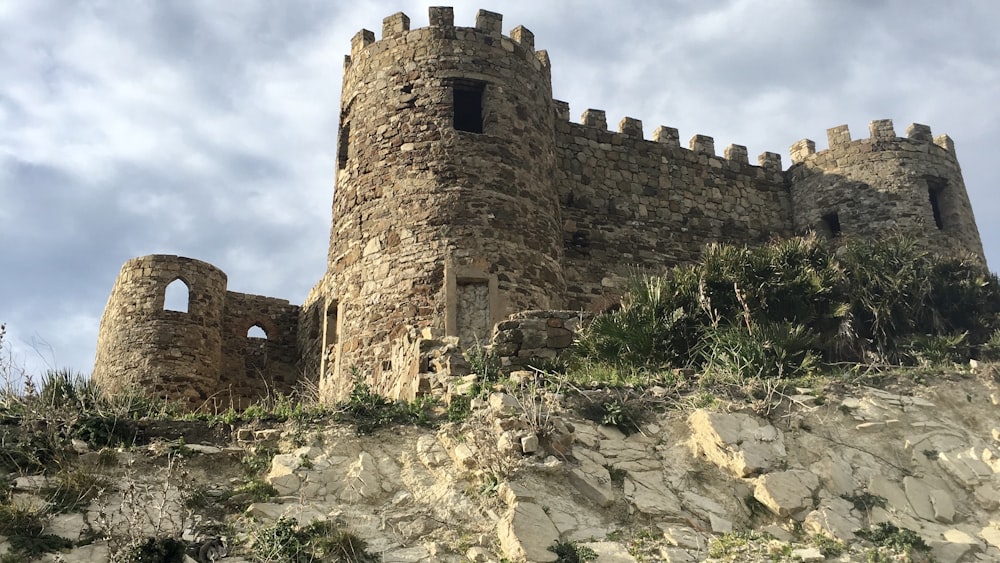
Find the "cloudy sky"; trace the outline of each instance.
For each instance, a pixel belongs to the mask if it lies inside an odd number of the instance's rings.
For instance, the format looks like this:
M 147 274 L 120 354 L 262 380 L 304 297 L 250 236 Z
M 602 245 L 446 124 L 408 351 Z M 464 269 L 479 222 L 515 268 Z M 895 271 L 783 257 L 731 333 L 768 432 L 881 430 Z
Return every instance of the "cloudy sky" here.
M 90 373 L 100 316 L 121 264 L 131 257 L 154 253 L 180 254 L 211 262 L 228 273 L 230 290 L 301 300 L 323 273 L 329 226 L 342 61 L 352 35 L 362 27 L 380 32 L 382 18 L 401 9 L 411 17 L 413 28 L 427 25 L 427 4 L 412 1 L 256 0 L 6 0 L 0 3 L 0 322 L 7 324 L 7 359 L 35 374 L 54 366 Z M 993 194 L 995 142 L 1000 123 L 1000 2 L 921 0 L 653 0 L 591 2 L 587 1 L 454 2 L 457 24 L 472 26 L 478 7 L 504 13 L 504 32 L 520 24 L 530 28 L 553 62 L 554 97 L 569 102 L 574 120 L 587 108 L 605 109 L 612 125 L 626 115 L 643 120 L 647 138 L 659 124 L 678 127 L 683 141 L 698 133 L 713 136 L 719 149 L 731 143 L 748 145 L 752 157 L 766 150 L 786 154 L 791 143 L 806 136 L 825 149 L 827 128 L 847 122 L 855 138 L 866 136 L 870 119 L 892 118 L 900 135 L 912 121 L 954 138 L 991 267 L 1000 266 L 1000 200 Z

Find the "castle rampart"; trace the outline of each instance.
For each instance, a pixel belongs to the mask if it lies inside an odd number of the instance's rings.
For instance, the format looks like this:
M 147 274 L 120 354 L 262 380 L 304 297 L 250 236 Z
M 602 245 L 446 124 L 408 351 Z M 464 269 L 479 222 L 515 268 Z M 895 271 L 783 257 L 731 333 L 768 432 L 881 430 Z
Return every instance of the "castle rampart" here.
M 647 141 L 641 120 L 625 116 L 611 132 L 605 111 L 587 108 L 577 124 L 570 121 L 570 106 L 552 98 L 549 58 L 524 26 L 502 35 L 502 15 L 480 9 L 473 27 L 456 26 L 451 8 L 431 7 L 428 27 L 411 29 L 410 18 L 401 12 L 383 19 L 380 40 L 368 29 L 357 32 L 345 57 L 332 222 L 326 273 L 299 308 L 281 300 L 226 291 L 226 274 L 204 262 L 172 256 L 148 256 L 127 262 L 115 285 L 102 323 L 94 378 L 109 388 L 139 381 L 155 394 L 187 400 L 193 407 L 214 397 L 240 404 L 271 391 L 287 391 L 299 374 L 318 379 L 323 401 L 344 398 L 356 374 L 386 396 L 410 398 L 420 393 L 448 391 L 451 361 L 460 364 L 460 349 L 494 341 L 511 367 L 534 355 L 550 358 L 564 350 L 573 331 L 563 323 L 576 312 L 599 311 L 619 300 L 622 280 L 634 266 L 654 271 L 696 259 L 707 243 L 752 244 L 813 230 L 827 236 L 879 237 L 891 232 L 911 233 L 930 251 L 984 255 L 952 140 L 916 123 L 898 138 L 890 120 L 872 121 L 869 138 L 853 140 L 846 126 L 830 128 L 826 151 L 807 138 L 791 146 L 791 167 L 784 171 L 780 154 L 765 151 L 752 165 L 745 146 L 732 144 L 717 152 L 713 137 L 697 134 L 683 147 L 677 128 L 658 125 Z M 191 290 L 188 313 L 164 310 L 165 287 L 178 279 Z M 248 337 L 247 330 L 256 324 L 267 333 L 266 343 Z
M 778 155 L 766 153 L 760 157 L 761 167 L 749 164 L 745 146 L 729 145 L 723 157 L 716 156 L 713 137 L 694 135 L 687 148 L 680 147 L 677 129 L 661 126 L 654 131 L 654 140 L 643 140 L 642 121 L 625 117 L 616 132 L 608 131 L 603 111 L 590 109 L 584 112 L 579 125 L 562 119 L 556 125 L 557 167 L 554 186 L 560 197 L 565 255 L 563 266 L 567 287 L 566 308 L 576 310 L 598 310 L 617 300 L 620 290 L 614 281 L 627 274 L 628 267 L 660 268 L 695 259 L 706 242 L 753 243 L 792 233 L 790 202 Z

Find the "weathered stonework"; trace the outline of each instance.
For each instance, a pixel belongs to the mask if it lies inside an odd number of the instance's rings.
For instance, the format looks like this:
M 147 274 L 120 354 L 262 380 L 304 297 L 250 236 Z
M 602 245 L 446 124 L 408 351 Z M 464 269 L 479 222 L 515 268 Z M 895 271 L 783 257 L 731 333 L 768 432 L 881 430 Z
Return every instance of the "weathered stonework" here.
M 780 155 L 766 151 L 751 165 L 744 145 L 729 145 L 718 157 L 713 138 L 696 134 L 684 149 L 676 129 L 659 125 L 645 141 L 642 121 L 627 116 L 612 133 L 604 110 L 586 109 L 579 124 L 570 122 L 568 104 L 552 99 L 549 58 L 523 26 L 502 36 L 502 15 L 481 10 L 473 27 L 455 27 L 452 8 L 431 7 L 428 27 L 410 29 L 410 18 L 400 12 L 383 20 L 381 40 L 366 29 L 355 35 L 345 58 L 332 223 L 327 272 L 299 308 L 280 301 L 225 292 L 225 275 L 207 264 L 183 258 L 145 257 L 158 266 L 143 268 L 129 261 L 118 280 L 102 324 L 95 378 L 111 387 L 130 381 L 149 382 L 155 392 L 196 402 L 225 389 L 244 389 L 231 396 L 250 397 L 260 390 L 240 366 L 260 364 L 247 346 L 244 329 L 256 323 L 267 331 L 268 362 L 275 367 L 276 389 L 293 382 L 296 373 L 318 381 L 323 400 L 343 398 L 357 372 L 385 396 L 406 397 L 446 385 L 428 385 L 429 353 L 441 354 L 441 341 L 460 348 L 493 341 L 498 348 L 512 347 L 510 321 L 527 326 L 538 319 L 510 316 L 528 310 L 600 311 L 616 302 L 629 267 L 660 268 L 696 259 L 706 242 L 754 243 L 811 230 L 829 235 L 881 236 L 891 231 L 912 233 L 929 250 L 984 256 L 951 138 L 932 135 L 927 125 L 911 125 L 905 138 L 896 137 L 891 120 L 873 121 L 870 138 L 852 141 L 845 125 L 828 131 L 829 149 L 818 152 L 808 138 L 792 145 L 792 167 L 783 171 Z M 178 277 L 191 287 L 191 311 L 186 318 L 162 309 L 162 288 Z M 559 347 L 518 344 L 507 363 L 553 356 Z M 572 338 L 572 328 L 552 327 L 567 331 L 552 337 L 561 342 Z M 130 314 L 136 300 L 142 301 L 142 315 Z
M 188 258 L 164 255 L 151 255 L 130 260 L 123 266 L 110 296 L 101 324 L 93 379 L 108 392 L 113 393 L 124 385 L 138 385 L 151 395 L 183 401 L 193 408 L 206 407 L 214 410 L 245 406 L 271 393 L 289 391 L 298 378 L 298 351 L 296 343 L 298 308 L 284 300 L 226 291 L 227 277 L 222 271 L 209 264 Z M 164 304 L 166 287 L 178 279 L 188 288 L 187 311 L 166 310 Z M 267 335 L 267 339 L 247 337 L 248 329 L 259 326 Z

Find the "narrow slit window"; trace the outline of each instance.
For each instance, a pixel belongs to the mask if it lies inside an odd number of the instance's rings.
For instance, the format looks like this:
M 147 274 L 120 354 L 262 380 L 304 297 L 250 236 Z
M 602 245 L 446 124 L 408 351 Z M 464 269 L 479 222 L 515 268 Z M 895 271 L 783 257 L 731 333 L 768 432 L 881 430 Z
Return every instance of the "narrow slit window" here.
M 836 237 L 840 235 L 842 231 L 838 213 L 832 212 L 827 214 L 823 215 L 822 220 L 823 226 L 830 237 Z
M 338 169 L 342 169 L 346 168 L 349 155 L 350 122 L 345 122 L 341 128 L 340 135 L 338 142 Z
M 164 299 L 164 310 L 185 313 L 189 312 L 189 289 L 186 283 L 179 278 L 169 283 L 165 288 Z
M 941 206 L 939 197 L 940 189 L 936 189 L 932 187 L 928 190 L 929 196 L 929 200 L 931 205 L 934 221 L 937 229 L 942 230 L 944 227 L 942 216 Z
M 327 306 L 325 322 L 324 345 L 327 347 L 337 344 L 338 340 L 337 328 L 338 320 L 338 301 L 330 301 Z
M 454 104 L 454 126 L 456 130 L 477 133 L 483 133 L 483 96 L 485 87 L 485 83 L 468 81 L 455 84 L 453 88 Z

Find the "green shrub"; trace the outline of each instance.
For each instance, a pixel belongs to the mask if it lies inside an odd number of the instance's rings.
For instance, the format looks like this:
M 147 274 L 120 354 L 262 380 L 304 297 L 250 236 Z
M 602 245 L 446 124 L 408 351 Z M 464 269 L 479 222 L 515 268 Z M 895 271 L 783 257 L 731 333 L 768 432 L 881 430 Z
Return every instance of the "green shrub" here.
M 581 414 L 583 417 L 607 426 L 614 426 L 626 435 L 630 435 L 639 431 L 644 417 L 644 411 L 626 399 L 618 398 L 610 398 L 609 400 L 590 403 L 583 407 Z
M 281 517 L 272 525 L 260 528 L 254 532 L 252 539 L 252 554 L 254 561 L 273 563 L 300 563 L 326 561 L 349 563 L 374 563 L 380 561 L 379 556 L 368 553 L 366 543 L 357 536 L 340 528 L 331 521 L 316 521 L 301 528 L 294 518 Z
M 184 563 L 187 545 L 184 541 L 168 537 L 148 537 L 133 545 L 126 547 L 122 552 L 117 554 L 116 560 L 125 563 Z
M 500 358 L 489 348 L 477 343 L 463 353 L 469 365 L 471 372 L 479 376 L 480 385 L 486 387 L 500 380 L 502 375 L 501 372 Z
M 708 244 L 698 262 L 673 268 L 662 276 L 639 275 L 630 280 L 619 308 L 598 316 L 580 332 L 575 348 L 576 370 L 582 365 L 610 365 L 622 370 L 643 373 L 660 373 L 667 367 L 696 367 L 722 379 L 778 378 L 799 375 L 816 367 L 821 362 L 860 361 L 897 364 L 928 363 L 977 357 L 1000 357 L 1000 282 L 975 258 L 941 258 L 921 250 L 911 237 L 891 236 L 872 241 L 847 240 L 834 247 L 812 236 L 788 239 L 754 247 Z
M 558 541 L 553 545 L 548 547 L 549 551 L 554 552 L 557 556 L 557 563 L 582 563 L 597 560 L 597 553 L 588 547 L 579 545 L 575 542 L 567 541 Z
M 883 547 L 897 553 L 909 553 L 914 550 L 921 551 L 927 551 L 931 549 L 918 534 L 906 528 L 899 528 L 889 522 L 882 522 L 867 529 L 857 530 L 856 535 L 873 543 L 878 547 Z
M 698 349 L 705 373 L 722 374 L 724 379 L 733 376 L 743 378 L 781 378 L 797 376 L 816 368 L 819 362 L 814 347 L 817 338 L 805 326 L 782 324 L 748 325 L 735 325 L 709 330 Z

